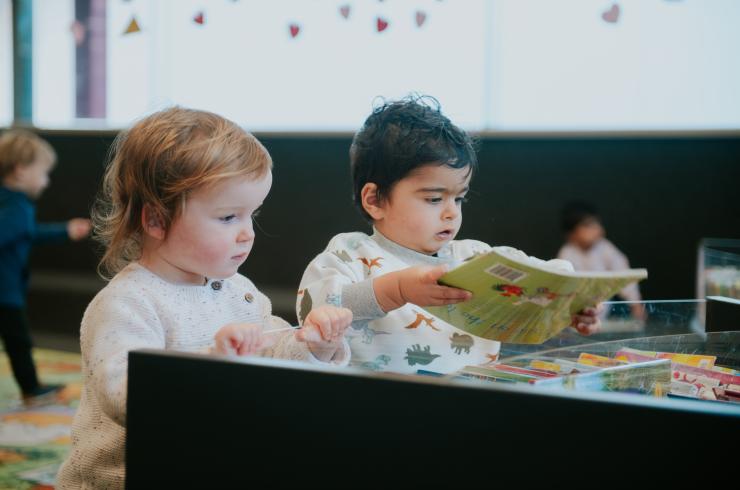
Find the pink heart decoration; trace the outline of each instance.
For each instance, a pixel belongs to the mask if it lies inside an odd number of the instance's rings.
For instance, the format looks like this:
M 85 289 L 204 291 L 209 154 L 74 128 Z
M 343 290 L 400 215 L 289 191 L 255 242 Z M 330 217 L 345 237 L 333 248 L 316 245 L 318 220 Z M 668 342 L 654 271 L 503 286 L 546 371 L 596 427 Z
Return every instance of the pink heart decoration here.
M 620 13 L 620 9 L 618 4 L 613 4 L 610 9 L 602 13 L 602 18 L 605 22 L 610 23 L 617 23 Z
M 417 11 L 416 14 L 415 19 L 416 17 L 416 23 L 418 27 L 421 27 L 424 23 L 427 17 L 426 13 L 422 11 Z

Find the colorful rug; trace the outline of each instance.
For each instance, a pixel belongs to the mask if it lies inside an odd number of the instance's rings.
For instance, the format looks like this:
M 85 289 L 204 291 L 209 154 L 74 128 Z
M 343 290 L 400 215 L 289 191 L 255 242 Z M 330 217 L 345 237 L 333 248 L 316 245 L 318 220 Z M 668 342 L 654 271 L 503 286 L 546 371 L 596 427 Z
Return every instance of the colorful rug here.
M 80 354 L 41 349 L 35 349 L 34 356 L 40 377 L 43 383 L 67 385 L 57 398 L 42 406 L 27 407 L 22 404 L 19 391 L 11 373 L 7 356 L 0 350 L 0 490 L 53 489 L 58 468 L 65 458 L 70 446 L 70 435 L 73 416 L 79 401 L 81 386 Z

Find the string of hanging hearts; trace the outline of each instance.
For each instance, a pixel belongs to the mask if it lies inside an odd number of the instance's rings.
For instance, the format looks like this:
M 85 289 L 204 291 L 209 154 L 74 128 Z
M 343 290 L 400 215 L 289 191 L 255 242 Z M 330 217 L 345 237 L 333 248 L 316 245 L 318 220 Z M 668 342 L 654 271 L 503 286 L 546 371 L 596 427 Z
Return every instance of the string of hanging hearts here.
M 601 19 L 608 24 L 618 24 L 622 12 L 618 3 L 613 2 L 601 13 Z M 374 17 L 374 28 L 377 33 L 382 33 L 388 30 L 391 26 L 391 22 L 388 17 L 379 14 Z M 143 31 L 134 13 L 122 33 L 125 36 Z M 428 15 L 426 11 L 420 9 L 415 11 L 413 20 L 417 28 L 421 29 L 427 21 Z M 348 3 L 338 7 L 338 11 L 339 17 L 345 21 L 349 21 L 352 15 L 352 5 Z M 301 34 L 302 28 L 301 23 L 293 21 L 288 23 L 288 33 L 291 38 L 295 39 Z M 196 11 L 191 18 L 192 22 L 197 25 L 202 26 L 206 26 L 206 13 L 203 11 Z M 80 38 L 83 34 L 78 21 L 72 24 L 71 30 L 76 39 Z M 666 2 L 676 3 L 683 0 L 662 0 Z M 231 0 L 233 4 L 239 0 Z M 126 2 L 129 0 L 122 0 Z M 384 0 L 377 0 L 381 2 Z M 443 0 L 436 0 L 440 2 Z
M 134 34 L 142 31 L 142 26 L 134 13 L 122 33 L 124 35 Z M 386 16 L 378 15 L 374 19 L 374 27 L 377 32 L 381 33 L 389 29 L 391 22 Z M 414 22 L 417 28 L 422 28 L 427 21 L 428 15 L 426 11 L 422 10 L 416 10 L 414 14 Z M 338 7 L 338 11 L 340 18 L 346 21 L 350 20 L 352 13 L 352 4 L 345 4 Z M 291 38 L 298 37 L 302 29 L 302 25 L 297 22 L 289 22 L 288 27 L 288 32 Z M 196 11 L 192 17 L 192 22 L 203 27 L 206 23 L 206 13 L 203 11 Z M 237 0 L 231 0 L 235 3 Z

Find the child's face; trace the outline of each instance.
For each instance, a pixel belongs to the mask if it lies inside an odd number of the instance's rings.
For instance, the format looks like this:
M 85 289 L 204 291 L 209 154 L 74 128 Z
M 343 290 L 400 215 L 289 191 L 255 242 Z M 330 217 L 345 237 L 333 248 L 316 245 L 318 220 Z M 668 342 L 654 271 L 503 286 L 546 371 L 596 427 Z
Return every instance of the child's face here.
M 174 282 L 203 284 L 204 278 L 223 279 L 232 276 L 245 261 L 251 250 L 254 241 L 253 216 L 265 199 L 271 187 L 273 175 L 269 172 L 257 181 L 241 177 L 230 178 L 213 187 L 196 191 L 188 197 L 181 215 L 172 223 L 164 241 L 155 253 L 171 266 L 166 268 L 173 274 L 165 274 L 166 278 Z
M 454 239 L 458 232 L 462 222 L 462 203 L 468 190 L 471 176 L 469 167 L 454 169 L 444 165 L 427 165 L 417 169 L 394 185 L 388 197 L 380 203 L 377 215 L 373 217 L 375 226 L 379 232 L 396 243 L 424 254 L 434 254 L 447 243 Z
M 43 159 L 38 159 L 28 165 L 22 165 L 17 167 L 13 173 L 10 180 L 10 186 L 14 189 L 23 193 L 33 199 L 39 198 L 49 183 L 49 175 L 53 167 L 53 162 Z
M 604 230 L 600 222 L 595 218 L 589 218 L 578 225 L 570 235 L 570 241 L 585 250 L 590 248 L 599 240 L 604 237 Z

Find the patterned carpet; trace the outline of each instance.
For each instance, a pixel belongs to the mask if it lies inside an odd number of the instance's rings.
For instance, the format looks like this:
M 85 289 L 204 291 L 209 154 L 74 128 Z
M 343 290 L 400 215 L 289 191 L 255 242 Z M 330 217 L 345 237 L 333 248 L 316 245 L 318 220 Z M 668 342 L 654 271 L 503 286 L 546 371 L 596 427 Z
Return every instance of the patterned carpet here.
M 7 356 L 0 350 L 0 490 L 11 489 L 52 489 L 58 467 L 66 456 L 70 443 L 70 433 L 73 416 L 79 401 L 81 385 L 80 354 L 41 349 L 35 349 L 34 355 L 41 380 L 45 383 L 65 384 L 65 388 L 57 398 L 42 406 L 26 407 L 21 403 L 19 391 L 11 373 Z

